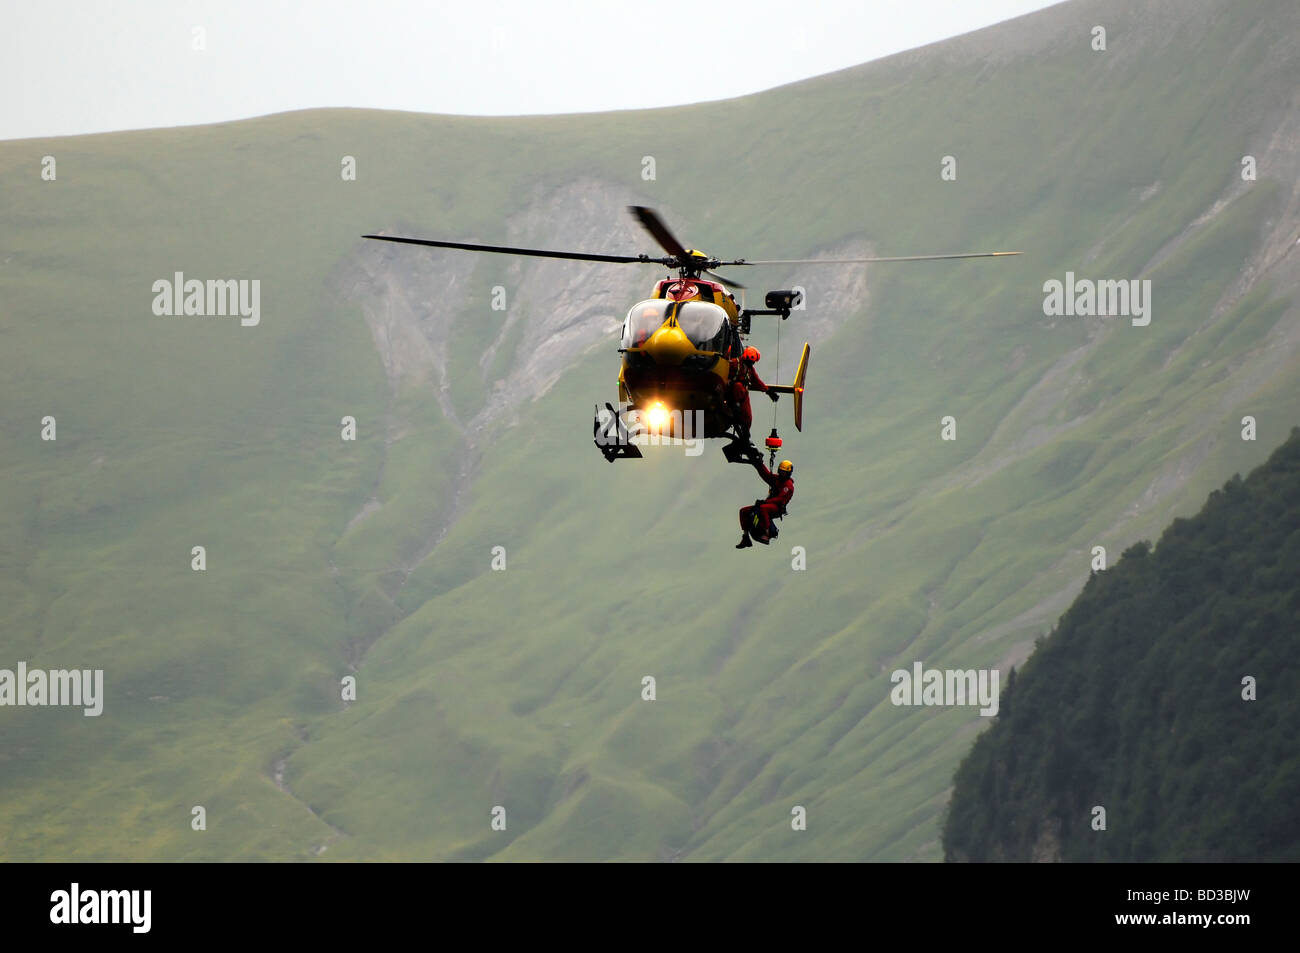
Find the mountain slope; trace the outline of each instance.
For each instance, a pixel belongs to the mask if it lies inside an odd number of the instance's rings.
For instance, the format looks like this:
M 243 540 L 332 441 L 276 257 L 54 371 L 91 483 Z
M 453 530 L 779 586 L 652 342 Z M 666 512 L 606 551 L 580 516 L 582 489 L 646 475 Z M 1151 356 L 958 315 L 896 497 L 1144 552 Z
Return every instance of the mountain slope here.
M 1092 546 L 1117 553 L 1191 508 L 1230 474 L 1256 466 L 1298 418 L 1300 175 L 1294 4 L 1072 2 L 956 40 L 729 103 L 597 116 L 474 119 L 330 109 L 206 127 L 0 144 L 0 639 L 0 666 L 105 668 L 106 710 L 98 720 L 56 709 L 0 709 L 0 858 L 939 859 L 939 819 L 953 772 L 982 723 L 971 711 L 890 706 L 888 672 L 911 663 L 960 668 L 1017 665 L 1086 582 Z M 735 512 L 760 486 L 711 449 L 607 466 L 590 444 L 589 407 L 614 396 L 620 316 L 660 272 L 382 248 L 356 237 L 372 230 L 633 253 L 648 249 L 621 207 L 654 205 L 689 243 L 722 255 L 761 257 L 1023 248 L 1021 259 L 747 272 L 751 288 L 806 286 L 809 305 L 782 328 L 779 375 L 774 325 L 758 326 L 765 378 L 788 380 L 801 330 L 815 341 L 805 434 L 783 425 L 798 485 L 779 548 L 734 554 Z M 1066 275 L 1153 281 L 1152 322 L 1044 316 L 1043 282 Z M 174 275 L 262 280 L 262 322 L 152 314 L 152 282 Z M 1108 25 L 1108 51 L 1089 48 L 1096 23 Z M 1258 181 L 1241 180 L 1241 156 L 1257 157 Z M 58 418 L 58 440 L 39 440 L 43 416 Z M 207 571 L 190 570 L 192 546 L 207 546 Z M 807 571 L 791 571 L 791 545 L 807 549 Z M 808 808 L 808 830 L 790 830 L 793 806 Z M 939 179 L 943 156 L 957 157 L 957 181 Z M 57 158 L 58 180 L 39 178 L 43 155 Z M 208 830 L 190 829 L 193 806 L 207 807 Z M 342 417 L 356 417 L 358 440 L 340 440 Z M 1240 439 L 1242 416 L 1257 419 L 1258 440 Z M 358 698 L 344 703 L 339 680 L 352 674 Z M 957 440 L 939 439 L 945 415 L 957 419 Z M 507 809 L 506 831 L 491 829 L 492 807 Z M 356 157 L 356 181 L 340 177 L 343 156 Z M 657 700 L 641 700 L 645 675 L 656 677 Z
M 1293 861 L 1300 857 L 1300 835 L 1295 806 L 1300 795 L 1300 762 L 1293 740 L 1300 731 L 1300 676 L 1291 647 L 1300 625 L 1300 433 L 1299 427 L 1265 465 L 1213 492 L 1199 515 L 1173 522 L 1152 552 L 1148 543 L 1135 544 L 1111 570 L 1093 575 L 1060 624 L 1004 693 L 995 728 L 982 734 L 957 772 L 944 838 L 946 857 L 960 860 L 1183 861 Z

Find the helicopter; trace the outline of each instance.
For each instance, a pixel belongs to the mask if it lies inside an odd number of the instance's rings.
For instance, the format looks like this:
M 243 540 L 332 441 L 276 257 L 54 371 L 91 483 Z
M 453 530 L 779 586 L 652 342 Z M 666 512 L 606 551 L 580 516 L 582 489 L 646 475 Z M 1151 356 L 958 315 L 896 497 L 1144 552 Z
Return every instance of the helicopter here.
M 799 303 L 800 293 L 792 289 L 767 292 L 762 309 L 745 309 L 728 289 L 745 290 L 745 286 L 716 272 L 721 267 L 871 263 L 1011 256 L 1019 252 L 994 252 L 838 259 L 722 260 L 697 249 L 688 249 L 676 238 L 653 209 L 629 205 L 629 211 L 665 252 L 666 256 L 594 254 L 368 234 L 363 238 L 403 244 L 555 259 L 625 264 L 655 264 L 678 271 L 656 282 L 650 297 L 632 306 L 623 322 L 620 346 L 622 361 L 618 382 L 618 405 L 597 406 L 593 428 L 594 442 L 607 461 L 641 457 L 639 434 L 657 438 L 727 438 L 723 453 L 730 462 L 750 462 L 755 452 L 730 393 L 755 316 L 776 316 L 786 321 Z M 794 427 L 802 432 L 803 407 L 810 348 L 805 341 L 791 385 L 767 384 L 769 393 L 792 395 Z M 775 427 L 765 443 L 773 459 L 782 442 Z

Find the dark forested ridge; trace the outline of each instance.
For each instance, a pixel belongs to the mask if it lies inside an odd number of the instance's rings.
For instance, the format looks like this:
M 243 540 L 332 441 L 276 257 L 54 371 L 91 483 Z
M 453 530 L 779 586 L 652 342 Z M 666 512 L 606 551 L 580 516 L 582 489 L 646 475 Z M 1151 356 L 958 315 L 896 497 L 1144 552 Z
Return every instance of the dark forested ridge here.
M 1295 658 L 1300 625 L 1300 432 L 1298 427 L 1264 466 L 1212 493 L 1198 516 L 1173 521 L 1153 550 L 1147 542 L 1132 546 L 1110 570 L 1095 573 L 1075 602 L 1005 690 L 997 723 L 981 736 L 957 771 L 942 840 L 948 861 L 1214 861 L 1300 861 L 1300 669 Z

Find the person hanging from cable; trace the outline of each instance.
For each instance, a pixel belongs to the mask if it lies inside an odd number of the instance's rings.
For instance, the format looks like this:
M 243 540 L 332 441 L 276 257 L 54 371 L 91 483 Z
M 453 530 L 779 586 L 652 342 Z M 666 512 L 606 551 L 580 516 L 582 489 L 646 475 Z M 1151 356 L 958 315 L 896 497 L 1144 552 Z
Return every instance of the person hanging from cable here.
M 775 391 L 770 390 L 758 375 L 754 366 L 762 357 L 757 348 L 748 345 L 743 351 L 740 357 L 731 359 L 730 388 L 730 397 L 737 436 L 743 442 L 750 443 L 750 431 L 752 424 L 752 410 L 749 397 L 749 390 L 764 391 L 775 404 L 779 396 Z
M 774 474 L 762 463 L 762 454 L 755 449 L 750 455 L 749 461 L 770 489 L 766 499 L 758 500 L 751 506 L 740 508 L 739 519 L 742 530 L 742 538 L 735 548 L 740 549 L 752 547 L 751 528 L 759 542 L 767 544 L 772 536 L 774 528 L 771 520 L 785 515 L 787 506 L 793 494 L 794 486 L 792 478 L 793 466 L 791 460 L 783 460 Z

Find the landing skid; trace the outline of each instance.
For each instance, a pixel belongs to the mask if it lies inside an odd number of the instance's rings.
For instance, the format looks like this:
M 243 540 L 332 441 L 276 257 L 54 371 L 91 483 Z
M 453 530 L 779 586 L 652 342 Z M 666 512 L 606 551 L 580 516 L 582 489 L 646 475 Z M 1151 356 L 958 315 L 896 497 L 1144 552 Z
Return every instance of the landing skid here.
M 638 459 L 644 457 L 639 449 L 633 445 L 622 445 L 604 446 L 597 443 L 597 445 L 607 461 L 611 463 L 620 458 Z
M 603 407 L 596 405 L 593 423 L 593 442 L 607 461 L 611 463 L 620 458 L 639 459 L 644 457 L 638 446 L 633 443 L 624 415 L 608 401 Z M 717 435 L 728 440 L 721 449 L 728 462 L 747 464 L 762 460 L 762 454 L 748 436 L 741 437 L 734 426 Z
M 593 441 L 607 461 L 611 463 L 620 458 L 639 459 L 643 456 L 639 448 L 633 444 L 623 416 L 613 405 L 607 402 L 605 406 L 606 415 L 603 421 L 601 408 L 597 405 L 593 423 Z

